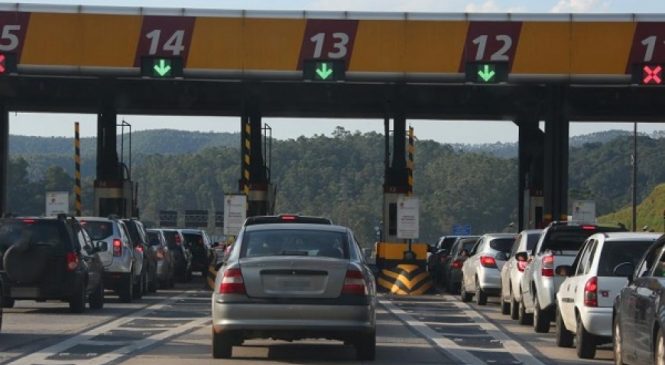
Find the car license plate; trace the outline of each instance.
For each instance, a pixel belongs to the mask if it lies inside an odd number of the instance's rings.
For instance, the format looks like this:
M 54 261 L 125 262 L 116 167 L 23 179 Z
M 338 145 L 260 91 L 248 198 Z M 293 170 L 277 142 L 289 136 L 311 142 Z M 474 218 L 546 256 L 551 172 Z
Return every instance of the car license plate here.
M 300 289 L 300 290 L 309 288 L 310 284 L 308 281 L 300 280 L 301 281 L 293 280 L 289 280 L 287 281 L 283 281 L 281 284 L 282 288 L 289 289 Z
M 10 293 L 11 297 L 16 298 L 34 298 L 38 297 L 39 293 L 39 288 L 29 287 L 21 288 L 17 288 L 13 287 L 12 289 L 11 287 Z

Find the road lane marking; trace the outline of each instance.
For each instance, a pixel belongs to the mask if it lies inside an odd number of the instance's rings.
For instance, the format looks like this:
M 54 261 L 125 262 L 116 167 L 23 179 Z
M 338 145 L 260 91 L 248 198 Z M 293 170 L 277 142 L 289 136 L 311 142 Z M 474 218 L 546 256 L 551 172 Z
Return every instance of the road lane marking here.
M 381 305 L 403 322 L 426 338 L 435 343 L 440 349 L 456 358 L 466 365 L 487 365 L 492 360 L 483 360 L 473 354 L 479 354 L 485 352 L 496 352 L 507 353 L 511 355 L 522 364 L 529 365 L 545 365 L 521 345 L 490 322 L 468 304 L 459 302 L 451 296 L 445 295 L 440 302 L 425 301 L 421 302 L 409 300 L 408 304 L 422 304 L 423 306 L 442 303 L 451 303 L 461 312 L 448 314 L 442 317 L 460 317 L 460 314 L 472 320 L 468 323 L 445 323 L 445 327 L 479 326 L 482 330 L 486 332 L 485 337 L 492 337 L 494 341 L 502 344 L 504 348 L 482 348 L 471 346 L 460 346 L 454 339 L 474 338 L 483 337 L 479 335 L 469 335 L 455 334 L 456 338 L 443 337 L 451 334 L 437 332 L 432 327 L 442 328 L 441 323 L 424 322 L 413 318 L 423 316 L 407 312 L 396 305 L 385 300 L 380 300 Z
M 120 328 L 138 319 L 144 319 L 149 320 L 154 318 L 150 314 L 163 309 L 168 308 L 198 291 L 188 291 L 160 302 L 133 313 L 77 335 L 28 355 L 8 363 L 8 365 L 55 364 L 72 363 L 72 359 L 52 359 L 56 356 L 65 357 L 73 354 L 67 351 L 78 345 L 103 347 L 109 345 L 109 341 L 97 341 L 92 339 L 98 336 Z M 195 328 L 203 326 L 211 321 L 208 315 L 206 318 L 189 318 L 186 323 L 180 323 L 173 321 L 176 325 L 148 337 L 136 340 L 116 341 L 111 345 L 118 345 L 116 349 L 100 354 L 91 352 L 82 355 L 90 355 L 95 354 L 94 358 L 86 359 L 85 363 L 89 365 L 100 365 L 115 361 L 127 355 L 145 348 L 172 337 L 189 331 Z M 143 327 L 130 327 L 134 330 L 145 331 Z M 158 320 L 163 321 L 164 317 Z

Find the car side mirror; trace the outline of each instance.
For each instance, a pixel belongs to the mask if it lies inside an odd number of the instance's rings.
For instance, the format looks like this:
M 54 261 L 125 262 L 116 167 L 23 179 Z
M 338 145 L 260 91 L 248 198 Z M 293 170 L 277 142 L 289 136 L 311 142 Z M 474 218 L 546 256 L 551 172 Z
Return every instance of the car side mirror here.
M 561 265 L 556 267 L 555 272 L 558 276 L 567 277 L 572 275 L 572 267 L 569 265 Z
M 528 253 L 526 252 L 519 252 L 515 254 L 515 258 L 519 261 L 528 261 Z
M 633 264 L 630 262 L 624 262 L 615 266 L 613 270 L 613 275 L 619 277 L 624 277 L 628 278 L 628 281 L 631 282 L 633 281 L 633 276 L 635 268 Z

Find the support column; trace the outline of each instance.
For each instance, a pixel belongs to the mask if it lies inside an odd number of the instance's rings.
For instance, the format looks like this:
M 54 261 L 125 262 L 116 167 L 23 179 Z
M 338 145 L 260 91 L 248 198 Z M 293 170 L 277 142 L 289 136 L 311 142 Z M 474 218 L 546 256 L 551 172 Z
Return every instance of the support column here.
M 406 156 L 406 118 L 402 115 L 394 117 L 392 160 L 387 154 L 385 157 L 386 161 L 391 161 L 391 163 L 386 162 L 386 167 L 384 179 L 384 204 L 383 233 L 382 237 L 384 242 L 398 242 L 397 235 L 397 200 L 399 196 L 409 193 L 409 171 L 407 167 Z M 389 154 L 389 148 L 387 148 L 385 153 Z M 388 118 L 385 123 L 389 123 Z M 387 137 L 386 143 L 389 141 Z
M 568 214 L 568 180 L 569 146 L 569 121 L 565 112 L 565 96 L 563 88 L 557 87 L 552 90 L 551 98 L 550 102 L 552 107 L 549 118 L 545 123 L 544 184 L 544 217 L 546 225 L 553 221 L 563 221 L 567 220 Z
M 256 111 L 252 111 L 241 118 L 242 152 L 242 169 L 240 183 L 240 191 L 247 195 L 248 208 L 247 217 L 272 214 L 271 209 L 272 206 L 271 201 L 270 182 L 268 177 L 267 170 L 263 156 L 262 143 L 262 124 L 261 115 Z
M 525 119 L 515 122 L 519 127 L 519 132 L 518 155 L 519 163 L 518 182 L 519 186 L 518 195 L 519 204 L 518 211 L 518 230 L 538 228 L 543 227 L 543 182 L 544 134 L 539 128 L 539 121 L 533 118 L 531 119 Z
M 9 213 L 8 196 L 8 175 L 9 153 L 8 145 L 9 145 L 9 113 L 3 105 L 0 109 L 0 214 L 3 216 Z
M 98 115 L 97 130 L 97 154 L 96 179 L 94 183 L 94 215 L 103 217 L 114 215 L 121 217 L 131 217 L 133 213 L 133 185 L 119 162 L 117 150 L 117 113 L 112 107 L 104 107 Z

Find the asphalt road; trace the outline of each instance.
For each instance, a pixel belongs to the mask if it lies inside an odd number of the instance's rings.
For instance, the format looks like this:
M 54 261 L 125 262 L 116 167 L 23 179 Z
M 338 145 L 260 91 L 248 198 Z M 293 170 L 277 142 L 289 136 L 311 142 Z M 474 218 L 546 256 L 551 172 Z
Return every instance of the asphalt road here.
M 353 348 L 334 341 L 307 341 L 294 343 L 260 340 L 247 341 L 242 347 L 235 347 L 232 360 L 215 360 L 211 358 L 210 293 L 203 289 L 202 279 L 192 283 L 179 285 L 173 290 L 160 291 L 132 304 L 123 304 L 109 293 L 105 307 L 102 311 L 87 311 L 82 315 L 70 314 L 66 303 L 41 303 L 18 301 L 15 308 L 5 310 L 4 322 L 0 338 L 0 364 L 134 364 L 138 365 L 201 364 L 358 364 Z M 437 294 L 410 298 L 381 296 L 378 316 L 376 364 L 548 364 L 610 364 L 612 359 L 611 347 L 607 346 L 598 351 L 596 361 L 577 360 L 574 349 L 560 349 L 555 346 L 553 334 L 535 334 L 531 328 L 522 326 L 502 315 L 496 301 L 482 307 L 461 303 L 457 297 Z

